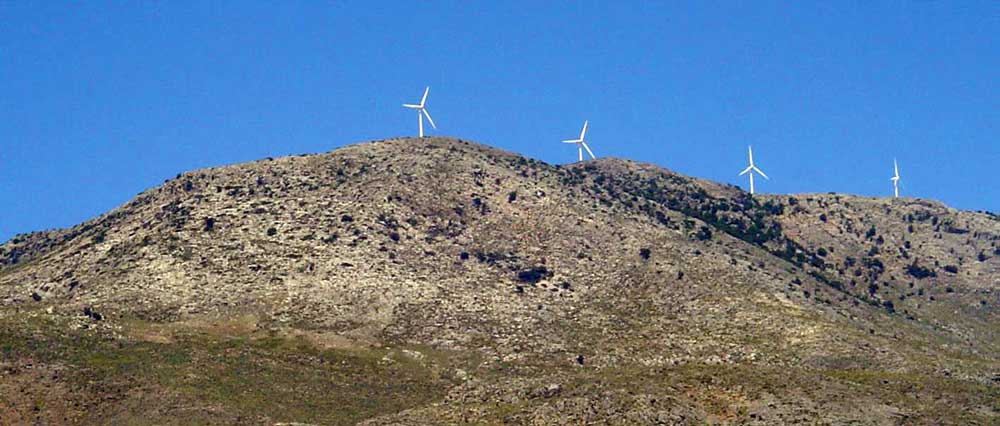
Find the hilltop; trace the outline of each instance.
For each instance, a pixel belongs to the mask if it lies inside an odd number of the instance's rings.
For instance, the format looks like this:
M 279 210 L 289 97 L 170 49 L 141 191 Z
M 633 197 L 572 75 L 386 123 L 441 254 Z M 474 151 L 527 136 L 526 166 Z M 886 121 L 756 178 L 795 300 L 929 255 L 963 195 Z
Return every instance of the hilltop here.
M 387 140 L 353 145 L 322 154 L 279 158 L 183 173 L 106 214 L 72 228 L 20 235 L 0 246 L 0 369 L 0 420 L 63 422 L 266 424 L 297 421 L 318 424 L 577 423 L 604 420 L 623 424 L 678 423 L 991 423 L 1000 417 L 1000 217 L 956 210 L 925 200 L 868 198 L 834 194 L 752 197 L 733 186 L 683 176 L 652 165 L 611 158 L 558 166 L 449 137 Z

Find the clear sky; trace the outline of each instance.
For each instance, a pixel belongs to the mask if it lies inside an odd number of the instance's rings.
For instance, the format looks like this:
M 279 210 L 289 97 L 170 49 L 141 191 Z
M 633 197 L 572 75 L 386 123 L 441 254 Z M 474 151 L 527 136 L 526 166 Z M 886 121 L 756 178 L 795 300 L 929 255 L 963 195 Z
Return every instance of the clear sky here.
M 428 106 L 442 134 L 489 144 L 553 163 L 575 161 L 575 149 L 558 141 L 575 137 L 584 119 L 591 120 L 587 138 L 596 154 L 653 162 L 683 174 L 747 186 L 737 174 L 745 165 L 746 145 L 753 144 L 756 164 L 772 177 L 756 186 L 761 193 L 837 192 L 889 196 L 892 158 L 899 158 L 904 195 L 936 199 L 959 209 L 1000 211 L 998 116 L 1000 112 L 1000 3 L 995 1 L 817 2 L 637 2 L 595 1 L 551 2 L 296 1 L 38 2 L 0 0 L 0 241 L 22 232 L 70 226 L 105 212 L 182 171 L 282 155 L 322 152 L 356 142 L 416 134 L 415 116 L 399 104 L 418 101 L 425 84 L 431 87 Z

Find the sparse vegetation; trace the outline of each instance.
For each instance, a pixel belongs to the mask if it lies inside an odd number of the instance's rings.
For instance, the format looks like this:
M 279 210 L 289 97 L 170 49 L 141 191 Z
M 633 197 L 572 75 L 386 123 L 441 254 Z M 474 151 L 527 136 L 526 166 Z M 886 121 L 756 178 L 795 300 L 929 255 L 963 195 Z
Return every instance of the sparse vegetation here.
M 947 424 L 990 424 L 999 392 L 991 387 L 999 346 L 993 337 L 996 311 L 990 301 L 1000 222 L 918 200 L 886 200 L 826 194 L 751 197 L 731 186 L 688 178 L 650 165 L 607 159 L 555 167 L 464 142 L 432 137 L 415 144 L 405 138 L 355 146 L 316 156 L 283 158 L 192 173 L 141 195 L 116 211 L 69 230 L 26 234 L 0 246 L 0 294 L 8 308 L 0 323 L 0 424 L 14 412 L 37 424 L 355 424 L 372 418 L 372 424 L 544 424 L 576 420 L 598 423 L 888 423 Z M 188 179 L 195 190 L 179 190 Z

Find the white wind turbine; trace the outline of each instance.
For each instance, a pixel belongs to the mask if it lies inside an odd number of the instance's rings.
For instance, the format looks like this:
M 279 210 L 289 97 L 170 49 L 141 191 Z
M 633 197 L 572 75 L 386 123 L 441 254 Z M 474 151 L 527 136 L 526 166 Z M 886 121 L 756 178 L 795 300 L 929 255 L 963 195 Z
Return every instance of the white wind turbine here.
M 893 185 L 894 194 L 894 198 L 898 198 L 899 196 L 898 186 L 900 178 L 899 173 L 898 166 L 895 158 L 894 161 L 894 176 L 890 180 Z
M 427 87 L 419 104 L 403 104 L 403 106 L 407 108 L 416 110 L 418 115 L 418 121 L 419 137 L 423 138 L 423 119 L 425 115 L 433 129 L 437 129 L 431 117 L 427 111 L 425 107 L 425 103 L 429 92 L 429 87 Z
M 755 166 L 753 162 L 752 149 L 749 145 L 748 148 L 749 166 L 740 173 L 738 174 L 741 176 L 749 173 L 750 195 L 754 194 L 754 177 L 753 172 L 755 171 L 759 174 L 766 179 L 769 179 L 765 173 Z
M 576 144 L 578 149 L 578 159 L 581 163 L 583 160 L 583 150 L 586 149 L 586 150 L 593 160 L 596 158 L 591 150 L 584 140 L 586 130 L 587 130 L 588 121 L 585 121 L 579 137 L 578 139 L 570 140 L 565 140 L 561 142 L 565 143 L 569 143 Z

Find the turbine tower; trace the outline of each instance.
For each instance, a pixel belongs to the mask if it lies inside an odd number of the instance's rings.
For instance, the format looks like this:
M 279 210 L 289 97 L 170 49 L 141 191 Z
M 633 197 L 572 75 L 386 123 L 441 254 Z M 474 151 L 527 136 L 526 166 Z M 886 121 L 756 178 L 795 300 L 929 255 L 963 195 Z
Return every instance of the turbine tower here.
M 900 179 L 897 162 L 895 158 L 894 160 L 894 176 L 890 180 L 893 185 L 894 194 L 894 198 L 899 198 L 898 185 Z
M 578 149 L 578 161 L 583 162 L 583 151 L 585 148 L 592 159 L 596 158 L 591 150 L 584 140 L 586 129 L 587 131 L 588 121 L 585 121 L 579 137 L 578 139 L 570 140 L 565 140 L 561 142 L 565 143 L 569 143 L 576 144 Z
M 769 179 L 765 173 L 755 166 L 753 162 L 752 149 L 749 145 L 748 147 L 749 166 L 740 173 L 738 174 L 741 176 L 745 174 L 749 174 L 750 193 L 752 196 L 755 192 L 754 185 L 754 170 L 766 179 Z
M 418 115 L 418 125 L 419 137 L 423 138 L 423 118 L 426 117 L 433 129 L 437 129 L 431 117 L 425 108 L 425 104 L 429 91 L 429 87 L 427 87 L 419 104 L 403 104 L 404 107 L 416 110 Z

